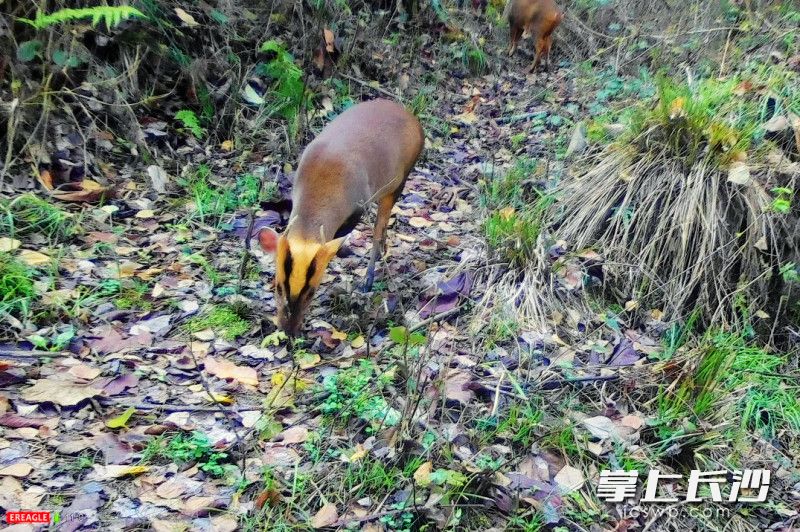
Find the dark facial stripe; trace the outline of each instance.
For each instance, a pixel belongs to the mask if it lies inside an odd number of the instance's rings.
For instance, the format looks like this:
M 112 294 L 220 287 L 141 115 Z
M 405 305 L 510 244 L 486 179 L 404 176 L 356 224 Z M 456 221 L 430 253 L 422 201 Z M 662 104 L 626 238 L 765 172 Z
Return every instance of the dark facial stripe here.
M 364 211 L 361 209 L 356 209 L 342 224 L 337 230 L 334 235 L 334 238 L 340 238 L 350 233 L 356 226 L 359 223 Z
M 287 248 L 286 256 L 284 262 L 284 276 L 285 292 L 287 300 L 289 300 L 291 295 L 289 279 L 292 271 L 293 263 L 290 250 Z

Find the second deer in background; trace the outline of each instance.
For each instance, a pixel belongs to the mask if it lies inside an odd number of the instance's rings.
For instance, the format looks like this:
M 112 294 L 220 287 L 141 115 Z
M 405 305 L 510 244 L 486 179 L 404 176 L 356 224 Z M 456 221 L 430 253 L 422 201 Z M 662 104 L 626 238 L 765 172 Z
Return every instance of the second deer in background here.
M 545 71 L 549 69 L 549 57 L 553 39 L 552 34 L 564 18 L 563 11 L 557 6 L 553 0 L 509 0 L 503 14 L 508 18 L 510 30 L 510 45 L 508 53 L 510 57 L 515 51 L 520 38 L 532 36 L 535 44 L 535 59 L 529 71 L 533 72 L 545 56 Z

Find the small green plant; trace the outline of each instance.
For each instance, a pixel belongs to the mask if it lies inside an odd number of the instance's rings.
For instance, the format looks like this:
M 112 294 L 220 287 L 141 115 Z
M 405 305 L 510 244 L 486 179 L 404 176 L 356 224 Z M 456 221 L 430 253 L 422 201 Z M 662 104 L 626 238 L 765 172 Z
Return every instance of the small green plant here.
M 219 334 L 224 340 L 233 340 L 246 333 L 250 328 L 246 309 L 239 306 L 225 304 L 217 306 L 200 316 L 192 319 L 187 322 L 183 327 L 189 332 L 195 332 L 210 328 Z
M 248 207 L 277 196 L 277 186 L 274 182 L 270 182 L 261 190 L 259 178 L 252 174 L 244 174 L 238 178 L 233 186 L 218 185 L 211 182 L 211 170 L 206 164 L 201 164 L 193 171 L 186 172 L 183 177 L 179 179 L 179 183 L 188 191 L 191 198 L 189 219 L 198 219 L 203 223 L 218 223 L 225 214 L 232 212 L 239 208 Z
M 360 360 L 358 365 L 342 370 L 325 378 L 322 385 L 323 390 L 329 394 L 320 407 L 323 413 L 334 416 L 334 419 L 344 422 L 355 416 L 371 424 L 368 431 L 380 426 L 393 426 L 398 424 L 402 418 L 399 411 L 391 407 L 381 393 L 394 379 L 394 371 L 380 373 L 374 363 L 369 359 Z
M 536 169 L 536 161 L 521 158 L 505 175 L 492 176 L 481 182 L 480 203 L 489 212 L 484 224 L 484 231 L 490 248 L 498 253 L 503 260 L 516 267 L 524 266 L 535 253 L 537 242 L 543 226 L 544 217 L 549 207 L 554 201 L 554 197 L 536 190 L 529 184 Z
M 77 21 L 87 19 L 91 19 L 93 26 L 97 26 L 102 20 L 109 29 L 116 27 L 124 20 L 134 17 L 145 18 L 144 14 L 136 8 L 129 6 L 95 6 L 86 8 L 73 9 L 69 8 L 61 9 L 50 14 L 46 14 L 38 10 L 35 19 L 18 18 L 17 20 L 30 25 L 39 30 L 58 24 Z
M 197 463 L 199 468 L 212 476 L 219 477 L 224 474 L 224 463 L 228 457 L 228 453 L 216 451 L 208 436 L 201 432 L 195 431 L 188 437 L 182 434 L 176 436 L 160 451 L 164 457 L 180 463 Z
M 528 134 L 525 132 L 521 132 L 514 135 L 510 138 L 511 144 L 514 151 L 518 150 L 524 144 L 528 137 Z
M 457 59 L 460 59 L 464 67 L 470 72 L 475 75 L 483 75 L 488 69 L 488 59 L 485 51 L 476 43 L 465 41 L 460 47 L 456 48 L 454 54 Z
M 357 497 L 369 494 L 387 493 L 395 490 L 402 479 L 402 473 L 398 468 L 385 465 L 381 460 L 365 458 L 348 465 L 345 473 L 344 486 L 348 493 L 355 493 Z
M 794 194 L 794 189 L 783 187 L 776 187 L 771 190 L 775 196 L 772 203 L 772 209 L 776 212 L 782 214 L 787 214 L 791 212 L 792 206 L 792 198 Z
M 17 260 L 8 253 L 0 252 L 0 315 L 7 314 L 24 319 L 29 316 L 33 303 L 36 298 L 36 292 L 34 284 L 34 271 L 23 263 Z
M 76 332 L 75 328 L 73 326 L 69 326 L 61 332 L 55 332 L 51 335 L 46 337 L 41 335 L 31 335 L 27 337 L 27 340 L 31 342 L 37 349 L 55 352 L 64 350 L 69 344 L 75 336 Z
M 150 291 L 150 287 L 145 283 L 136 280 L 130 287 L 121 287 L 114 293 L 115 295 L 112 300 L 113 304 L 119 309 L 124 310 L 151 310 L 154 304 L 146 296 Z
M 175 114 L 175 119 L 182 123 L 184 128 L 190 131 L 195 138 L 200 139 L 204 136 L 205 130 L 201 127 L 199 118 L 194 111 L 186 109 L 182 109 Z
M 72 215 L 33 194 L 27 193 L 10 200 L 0 200 L 0 234 L 6 234 L 15 237 L 22 237 L 34 234 L 40 234 L 57 242 L 65 241 L 77 231 L 77 224 Z
M 298 117 L 306 96 L 302 70 L 294 63 L 294 58 L 280 42 L 271 40 L 264 43 L 261 47 L 261 52 L 268 54 L 272 57 L 266 62 L 260 65 L 260 73 L 270 79 L 273 84 L 266 100 L 255 95 L 251 96 L 248 100 L 268 104 L 268 115 L 281 115 L 289 124 L 292 131 L 296 130 Z

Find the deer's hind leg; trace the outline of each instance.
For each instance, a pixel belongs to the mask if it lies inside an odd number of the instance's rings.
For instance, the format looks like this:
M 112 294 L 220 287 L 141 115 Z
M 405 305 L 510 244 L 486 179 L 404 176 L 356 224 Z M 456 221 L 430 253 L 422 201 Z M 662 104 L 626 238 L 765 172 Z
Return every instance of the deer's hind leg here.
M 370 259 L 367 271 L 364 291 L 370 291 L 373 285 L 375 264 L 379 258 L 385 251 L 386 232 L 390 219 L 392 209 L 402 193 L 403 188 L 407 178 L 407 174 L 395 190 L 381 198 L 378 203 L 377 215 L 374 227 L 373 240 Z

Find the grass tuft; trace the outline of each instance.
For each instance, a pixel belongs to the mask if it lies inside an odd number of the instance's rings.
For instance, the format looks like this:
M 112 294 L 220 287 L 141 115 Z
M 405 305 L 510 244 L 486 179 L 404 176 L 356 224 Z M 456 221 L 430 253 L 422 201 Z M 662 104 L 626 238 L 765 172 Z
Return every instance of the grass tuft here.
M 77 225 L 72 215 L 62 210 L 50 203 L 32 194 L 24 194 L 10 200 L 0 200 L 0 233 L 6 234 L 17 237 L 35 234 L 40 234 L 54 241 L 59 242 L 65 241 L 76 232 Z
M 9 314 L 18 318 L 26 318 L 29 314 L 36 295 L 34 281 L 33 270 L 7 253 L 0 252 L 0 315 Z

